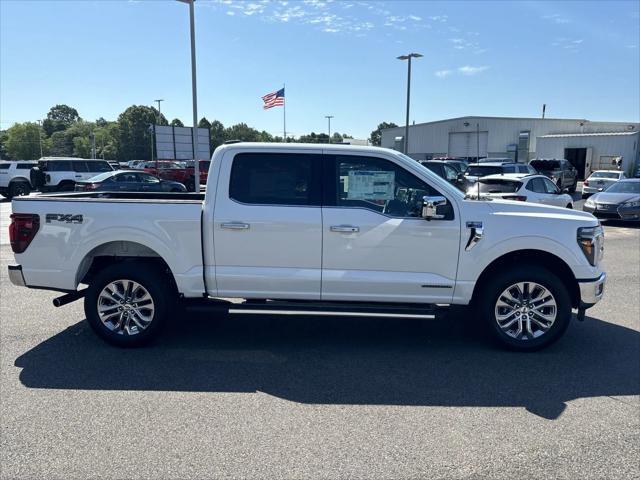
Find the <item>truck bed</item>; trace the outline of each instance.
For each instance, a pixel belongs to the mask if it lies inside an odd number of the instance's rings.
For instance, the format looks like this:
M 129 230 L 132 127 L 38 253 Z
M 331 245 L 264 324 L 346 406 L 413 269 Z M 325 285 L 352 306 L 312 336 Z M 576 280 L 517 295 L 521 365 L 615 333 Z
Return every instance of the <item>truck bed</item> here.
M 37 214 L 39 218 L 39 230 L 24 253 L 16 254 L 16 261 L 22 265 L 25 280 L 28 286 L 53 288 L 59 290 L 75 290 L 95 257 L 125 257 L 156 256 L 162 258 L 170 268 L 180 292 L 186 296 L 201 296 L 204 291 L 201 228 L 201 220 L 204 195 L 195 193 L 81 192 L 48 194 L 32 197 L 15 198 L 11 206 L 14 214 Z

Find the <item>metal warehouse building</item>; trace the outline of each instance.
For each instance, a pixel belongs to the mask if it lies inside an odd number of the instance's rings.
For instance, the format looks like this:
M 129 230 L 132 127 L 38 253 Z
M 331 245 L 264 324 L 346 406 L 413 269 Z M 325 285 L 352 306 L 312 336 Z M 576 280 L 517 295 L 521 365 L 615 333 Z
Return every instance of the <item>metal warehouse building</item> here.
M 619 159 L 623 169 L 629 176 L 640 171 L 640 123 L 620 122 L 600 122 L 581 119 L 562 119 L 483 117 L 470 116 L 411 125 L 409 129 L 408 153 L 413 159 L 422 160 L 441 156 L 462 157 L 472 159 L 488 157 L 508 157 L 520 162 L 525 162 L 535 158 L 566 158 L 577 168 L 582 180 L 593 170 L 615 168 L 614 162 Z M 404 146 L 404 127 L 382 130 L 381 146 L 402 151 Z

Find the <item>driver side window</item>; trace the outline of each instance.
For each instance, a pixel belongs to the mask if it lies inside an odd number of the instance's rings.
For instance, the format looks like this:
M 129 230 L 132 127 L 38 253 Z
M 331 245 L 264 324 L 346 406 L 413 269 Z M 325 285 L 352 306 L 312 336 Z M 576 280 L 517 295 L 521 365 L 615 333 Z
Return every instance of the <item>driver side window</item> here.
M 442 195 L 440 193 L 406 170 L 389 161 L 373 157 L 349 156 L 336 156 L 336 206 L 365 208 L 386 215 L 396 217 L 409 217 L 420 218 L 424 196 Z

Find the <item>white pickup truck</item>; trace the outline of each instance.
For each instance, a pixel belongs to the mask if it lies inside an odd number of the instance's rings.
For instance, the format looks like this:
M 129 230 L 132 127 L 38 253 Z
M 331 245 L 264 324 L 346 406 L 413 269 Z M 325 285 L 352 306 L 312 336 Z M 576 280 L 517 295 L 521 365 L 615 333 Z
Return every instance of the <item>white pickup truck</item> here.
M 511 201 L 482 201 L 467 199 L 454 187 L 408 157 L 391 150 L 370 147 L 242 143 L 220 146 L 213 155 L 205 194 L 73 193 L 14 198 L 10 237 L 17 264 L 8 266 L 11 281 L 17 285 L 65 292 L 53 302 L 59 306 L 84 297 L 86 318 L 96 333 L 109 342 L 123 346 L 138 346 L 156 336 L 178 303 L 189 309 L 268 314 L 341 315 L 431 317 L 445 305 L 474 305 L 469 315 L 484 323 L 500 343 L 515 350 L 536 350 L 556 341 L 566 329 L 575 308 L 579 318 L 602 297 L 606 274 L 598 267 L 603 251 L 603 229 L 591 214 L 561 208 Z

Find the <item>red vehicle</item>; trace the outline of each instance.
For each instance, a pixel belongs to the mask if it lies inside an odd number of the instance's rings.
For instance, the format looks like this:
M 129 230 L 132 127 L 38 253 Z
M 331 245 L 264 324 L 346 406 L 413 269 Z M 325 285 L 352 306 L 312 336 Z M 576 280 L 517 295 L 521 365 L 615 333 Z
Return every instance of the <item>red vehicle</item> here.
M 194 161 L 183 162 L 162 160 L 162 161 L 146 162 L 143 166 L 144 171 L 165 180 L 177 182 L 184 184 L 188 190 L 194 190 Z M 206 184 L 210 161 L 206 160 L 200 160 L 200 184 Z
M 200 184 L 207 184 L 208 172 L 210 165 L 210 160 L 199 160 L 200 180 Z M 188 170 L 193 178 L 195 174 L 194 161 L 190 160 L 191 161 L 186 161 L 187 170 Z

